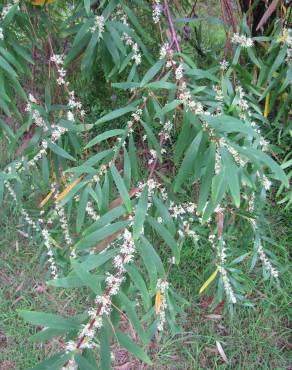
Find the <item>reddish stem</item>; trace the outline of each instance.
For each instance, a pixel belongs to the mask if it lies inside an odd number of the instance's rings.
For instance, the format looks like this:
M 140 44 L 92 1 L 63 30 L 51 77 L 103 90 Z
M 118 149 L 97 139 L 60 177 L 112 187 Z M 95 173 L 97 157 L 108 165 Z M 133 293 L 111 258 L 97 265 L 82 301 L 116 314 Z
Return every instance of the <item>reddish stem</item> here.
M 167 15 L 168 20 L 171 30 L 173 39 L 176 46 L 177 52 L 181 53 L 180 45 L 178 40 L 177 35 L 173 22 L 171 13 L 169 7 L 168 0 L 164 0 L 164 5 Z

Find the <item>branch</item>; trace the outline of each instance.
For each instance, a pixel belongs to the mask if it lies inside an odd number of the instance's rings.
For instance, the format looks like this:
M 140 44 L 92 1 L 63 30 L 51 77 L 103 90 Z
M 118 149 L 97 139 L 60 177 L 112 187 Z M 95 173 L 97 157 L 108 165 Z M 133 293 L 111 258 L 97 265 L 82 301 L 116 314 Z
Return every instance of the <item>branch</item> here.
M 179 52 L 181 51 L 179 43 L 177 36 L 177 35 L 173 22 L 171 13 L 169 8 L 168 1 L 169 0 L 164 0 L 164 5 L 167 15 L 168 21 L 170 25 L 171 30 L 173 39 L 177 50 L 177 52 Z

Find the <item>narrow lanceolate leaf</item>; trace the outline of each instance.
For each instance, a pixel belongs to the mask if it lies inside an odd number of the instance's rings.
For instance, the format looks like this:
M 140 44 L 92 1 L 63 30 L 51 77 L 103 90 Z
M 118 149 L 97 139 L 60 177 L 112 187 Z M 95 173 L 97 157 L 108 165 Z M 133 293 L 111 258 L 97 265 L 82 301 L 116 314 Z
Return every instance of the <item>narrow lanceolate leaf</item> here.
M 72 330 L 77 328 L 81 325 L 80 324 L 79 322 L 73 319 L 68 319 L 58 315 L 40 312 L 35 311 L 21 310 L 20 309 L 19 313 L 23 319 L 35 325 L 46 326 L 44 327 L 59 329 L 72 329 Z
M 56 154 L 66 159 L 73 160 L 71 161 L 76 161 L 76 159 L 64 150 L 64 149 L 57 145 L 53 143 L 48 143 L 48 147 Z
M 78 277 L 83 281 L 85 285 L 91 289 L 95 294 L 98 294 L 99 291 L 96 278 L 95 276 L 89 273 L 83 265 L 77 262 L 73 261 L 72 262 L 73 269 Z
M 121 221 L 114 223 L 104 227 L 103 228 L 96 231 L 77 242 L 75 246 L 76 250 L 81 250 L 89 248 L 95 246 L 101 241 L 120 230 L 128 226 L 129 222 L 127 221 Z
M 168 246 L 170 247 L 175 258 L 177 263 L 179 262 L 180 253 L 179 250 L 177 243 L 173 237 L 167 229 L 156 221 L 155 219 L 149 216 L 148 216 L 147 220 L 149 223 L 157 232 Z
M 131 201 L 125 184 L 122 178 L 119 173 L 114 164 L 113 163 L 110 167 L 111 173 L 113 177 L 115 183 L 117 187 L 125 206 L 129 213 L 131 213 L 132 209 Z
M 80 176 L 80 177 L 67 186 L 61 193 L 57 196 L 56 201 L 59 202 L 76 186 L 81 180 L 83 177 L 84 176 Z
M 89 148 L 107 139 L 115 136 L 122 135 L 125 133 L 125 130 L 119 129 L 114 129 L 105 132 L 99 135 L 98 135 L 89 142 L 85 147 L 85 149 Z
M 155 313 L 158 314 L 159 314 L 161 307 L 161 292 L 159 289 L 156 293 L 155 300 Z
M 202 286 L 199 291 L 200 294 L 214 281 L 216 277 L 218 272 L 218 267 L 205 282 Z
M 148 71 L 145 75 L 141 82 L 141 87 L 148 83 L 160 70 L 163 65 L 165 64 L 165 60 L 164 59 L 160 59 L 162 60 L 157 61 Z
M 270 98 L 271 94 L 270 92 L 266 95 L 265 102 L 264 117 L 267 118 L 269 114 L 270 108 Z
M 50 192 L 49 192 L 45 198 L 39 203 L 38 207 L 40 208 L 44 207 L 45 204 L 49 201 L 53 194 L 53 191 L 52 191 Z
M 141 195 L 140 196 L 137 207 L 133 225 L 133 237 L 136 241 L 138 239 L 142 230 L 146 215 L 148 202 L 148 188 L 145 186 Z
M 154 118 L 159 118 L 166 114 L 167 113 L 175 109 L 181 102 L 180 100 L 173 100 L 173 101 L 165 105 L 161 110 L 157 112 Z
M 181 166 L 175 180 L 174 186 L 174 190 L 175 192 L 179 191 L 181 186 L 190 175 L 191 175 L 193 168 L 194 163 L 197 155 L 203 135 L 203 131 L 200 131 L 191 144 L 187 151 Z
M 133 105 L 125 107 L 121 108 L 120 108 L 109 113 L 102 117 L 94 123 L 97 124 L 99 124 L 107 122 L 117 118 L 126 114 L 132 111 L 134 111 L 136 110 L 136 106 Z
M 125 348 L 130 352 L 136 357 L 142 361 L 149 365 L 153 364 L 152 363 L 150 359 L 143 349 L 141 348 L 135 343 L 125 334 L 121 331 L 120 330 L 116 330 L 116 335 L 120 345 Z
M 225 167 L 225 172 L 226 180 L 228 184 L 232 198 L 236 207 L 240 207 L 240 192 L 239 175 L 239 171 L 231 155 L 225 148 L 221 148 L 223 166 Z

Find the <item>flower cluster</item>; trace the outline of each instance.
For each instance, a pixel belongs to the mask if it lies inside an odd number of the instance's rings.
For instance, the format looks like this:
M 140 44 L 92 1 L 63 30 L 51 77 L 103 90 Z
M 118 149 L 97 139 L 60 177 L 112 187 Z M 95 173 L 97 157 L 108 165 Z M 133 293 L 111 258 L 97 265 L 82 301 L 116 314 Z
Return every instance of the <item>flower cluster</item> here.
M 157 159 L 158 155 L 157 157 L 157 153 L 154 149 L 150 149 L 149 152 L 151 156 L 152 157 L 148 160 L 148 164 L 151 164 Z
M 175 70 L 175 76 L 176 80 L 179 80 L 179 82 L 182 78 L 183 80 L 184 73 L 183 75 L 184 68 L 183 70 L 183 65 L 181 62 L 178 67 Z
M 173 127 L 173 125 L 169 120 L 164 123 L 161 122 L 161 123 L 163 126 L 162 130 L 160 131 L 158 135 L 161 136 L 163 136 L 164 141 L 170 139 L 170 133 Z M 165 149 L 163 147 L 161 150 L 161 153 L 164 153 L 165 151 Z
M 271 275 L 275 278 L 278 278 L 279 276 L 279 272 L 273 267 L 266 254 L 260 241 L 260 239 L 257 244 L 257 252 L 259 256 L 259 257 L 267 271 L 269 271 Z
M 237 91 L 239 99 L 238 103 L 240 111 L 239 117 L 243 120 L 247 120 L 247 116 L 251 116 L 251 112 L 249 110 L 249 106 L 248 102 L 245 98 L 245 93 L 242 87 L 241 86 L 237 86 L 236 89 L 236 93 Z
M 35 230 L 39 230 L 39 227 L 37 223 L 31 218 L 26 210 L 21 206 L 20 207 L 20 211 L 21 213 L 28 225 L 33 226 L 31 227 Z M 17 197 L 15 192 L 8 181 L 5 181 L 4 184 L 8 192 L 15 202 L 16 204 L 17 202 Z
M 0 40 L 3 40 L 4 39 L 3 28 L 0 27 Z
M 10 11 L 13 6 L 19 3 L 19 0 L 13 0 L 12 3 L 13 4 L 8 4 L 2 8 L 2 11 L 0 15 L 0 20 L 4 20 L 4 19 Z
M 114 258 L 113 263 L 116 270 L 115 275 L 107 274 L 105 281 L 106 283 L 106 288 L 103 295 L 98 295 L 95 300 L 97 307 L 96 309 L 91 308 L 88 312 L 89 316 L 89 320 L 79 333 L 78 337 L 76 342 L 70 341 L 66 343 L 66 352 L 70 352 L 94 347 L 95 343 L 93 341 L 96 331 L 102 327 L 103 323 L 103 315 L 108 316 L 111 311 L 111 306 L 112 296 L 117 294 L 124 279 L 125 265 L 133 260 L 135 250 L 135 246 L 130 230 L 125 229 L 122 239 L 122 243 L 119 254 Z M 64 369 L 69 369 L 65 365 Z
M 127 45 L 131 47 L 133 54 L 132 58 L 130 59 L 134 60 L 135 64 L 137 65 L 141 64 L 141 54 L 137 43 L 133 40 L 131 36 L 125 32 L 124 31 L 121 38 L 126 44 Z M 127 16 L 121 6 L 119 5 L 117 8 L 117 18 L 122 21 L 122 23 L 128 27 L 130 27 L 128 21 Z
M 50 61 L 54 63 L 56 67 L 58 75 L 57 82 L 58 85 L 67 85 L 66 81 L 65 80 L 66 75 L 66 71 L 63 67 L 64 63 L 64 55 L 62 54 L 55 54 L 51 56 Z
M 157 325 L 157 330 L 161 332 L 163 330 L 166 320 L 166 310 L 168 306 L 167 304 L 166 295 L 167 291 L 169 287 L 169 283 L 166 280 L 158 279 L 157 284 L 157 292 L 158 290 L 161 296 L 161 300 L 159 310 L 159 321 Z
M 283 28 L 282 32 L 282 36 L 280 37 L 278 41 L 282 42 L 287 45 L 287 55 L 285 60 L 288 65 L 291 62 L 292 58 L 292 33 L 291 29 Z
M 46 124 L 39 111 L 35 109 L 33 109 L 33 104 L 37 104 L 37 100 L 35 98 L 32 94 L 29 94 L 28 99 L 29 97 L 29 101 L 27 104 L 25 108 L 25 111 L 31 113 L 32 115 L 32 120 L 37 126 L 41 127 L 45 132 L 47 129 L 47 128 Z
M 45 227 L 43 219 L 40 218 L 39 221 L 41 225 L 41 232 L 44 242 L 45 246 L 47 249 L 47 255 L 49 256 L 48 260 L 50 264 L 51 275 L 53 279 L 54 279 L 58 278 L 57 269 L 56 263 L 54 259 L 54 254 L 52 246 L 50 241 L 50 237 L 48 229 Z
M 160 50 L 160 59 L 166 58 L 171 62 L 173 58 L 173 51 L 168 42 L 167 42 L 163 44 Z M 172 66 L 170 65 L 172 64 L 168 65 L 166 66 Z
M 101 37 L 102 39 L 102 34 L 104 33 L 104 29 L 105 21 L 104 17 L 102 15 L 100 16 L 96 16 L 94 21 L 94 25 L 90 28 L 90 30 L 92 33 L 96 32 L 96 29 L 98 32 L 98 41 Z
M 223 92 L 221 88 L 218 86 L 213 85 L 213 89 L 215 93 L 215 100 L 221 102 L 223 102 L 224 98 Z
M 61 206 L 57 199 L 59 193 L 57 190 L 55 193 L 55 209 L 57 213 L 59 220 L 61 228 L 64 234 L 64 238 L 67 245 L 71 250 L 70 255 L 71 258 L 76 258 L 76 256 L 75 252 L 72 248 L 73 241 L 70 235 L 67 217 L 66 216 L 64 208 Z M 52 185 L 53 189 L 54 191 L 55 189 L 55 184 Z
M 222 71 L 226 71 L 227 70 L 229 66 L 229 62 L 224 59 L 220 62 L 220 68 Z
M 156 25 L 160 20 L 160 19 L 162 12 L 162 5 L 160 4 L 160 0 L 154 0 L 153 4 L 153 8 L 152 15 L 153 21 Z
M 135 124 L 135 123 L 140 121 L 142 113 L 142 109 L 138 108 L 137 109 L 133 114 L 132 112 L 132 120 L 130 120 L 127 122 L 127 126 L 129 130 L 129 133 L 133 133 L 134 130 L 133 127 Z
M 180 89 L 179 100 L 181 100 L 184 105 L 188 108 L 192 110 L 194 113 L 198 115 L 204 113 L 203 106 L 200 102 L 195 101 L 192 97 L 190 91 L 187 89 L 186 84 L 185 82 L 182 82 Z
M 237 301 L 226 270 L 224 266 L 226 262 L 226 253 L 225 242 L 221 239 L 219 240 L 220 248 L 221 249 L 217 248 L 218 259 L 219 261 L 217 265 L 218 269 L 222 277 L 224 288 L 226 294 L 234 305 Z M 214 235 L 212 235 L 212 238 L 209 238 L 209 239 L 213 245 L 214 242 Z
M 234 33 L 232 39 L 231 38 L 232 43 L 240 45 L 240 46 L 246 48 L 251 47 L 255 44 L 254 43 L 252 39 L 253 38 L 246 37 L 248 36 L 237 34 L 239 33 Z

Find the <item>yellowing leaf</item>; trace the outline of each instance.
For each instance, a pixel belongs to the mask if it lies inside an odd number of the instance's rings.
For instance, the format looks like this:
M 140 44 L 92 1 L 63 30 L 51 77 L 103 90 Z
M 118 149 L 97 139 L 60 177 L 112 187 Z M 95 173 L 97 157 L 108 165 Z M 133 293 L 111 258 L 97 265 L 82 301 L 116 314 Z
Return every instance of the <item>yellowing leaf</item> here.
M 70 191 L 72 189 L 80 182 L 83 176 L 83 175 L 79 177 L 79 178 L 69 185 L 57 196 L 56 201 L 57 202 L 61 201 Z
M 161 293 L 159 289 L 156 294 L 155 301 L 155 310 L 156 314 L 159 314 L 161 306 Z
M 49 201 L 53 194 L 53 191 L 49 192 L 51 193 L 48 193 L 46 197 L 42 200 L 38 206 L 40 208 L 41 208 Z
M 270 110 L 270 94 L 269 92 L 266 96 L 265 100 L 265 104 L 264 117 L 267 118 Z
M 33 0 L 31 1 L 33 5 L 42 6 L 45 4 L 49 4 L 54 2 L 56 0 Z
M 211 284 L 216 277 L 218 272 L 218 267 L 206 281 L 202 286 L 199 291 L 200 294 Z
M 64 174 L 62 174 L 61 179 L 61 180 L 64 185 L 68 185 L 67 184 L 66 178 Z

